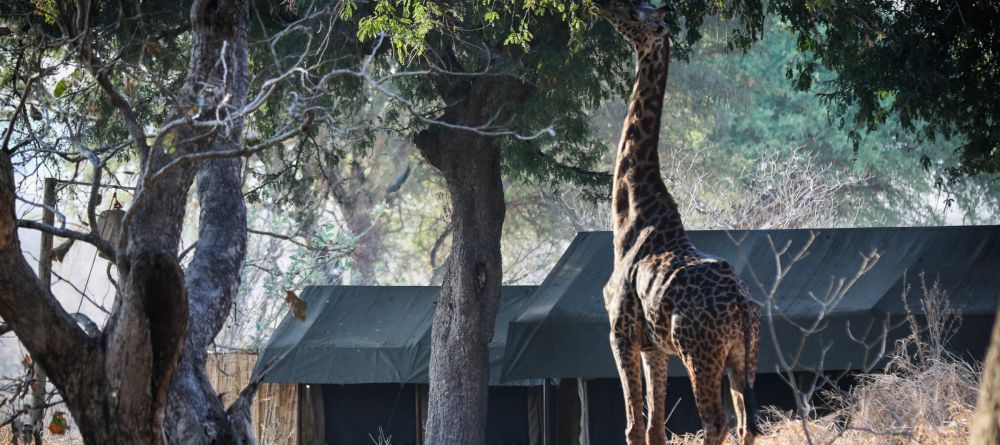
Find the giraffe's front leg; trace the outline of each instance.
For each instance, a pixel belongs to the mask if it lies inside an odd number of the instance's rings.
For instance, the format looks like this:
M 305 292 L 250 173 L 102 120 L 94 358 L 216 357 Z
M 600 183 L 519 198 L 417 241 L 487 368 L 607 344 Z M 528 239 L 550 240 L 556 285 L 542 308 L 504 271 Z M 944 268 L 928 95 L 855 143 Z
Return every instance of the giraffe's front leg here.
M 654 347 L 654 348 L 642 351 L 646 389 L 646 401 L 648 412 L 648 423 L 646 431 L 646 438 L 648 445 L 662 445 L 666 443 L 665 419 L 666 413 L 666 387 L 668 356 L 665 351 Z
M 610 338 L 612 350 L 619 373 L 625 401 L 626 423 L 626 444 L 631 445 L 644 445 L 643 399 L 640 348 L 640 342 L 623 321 L 617 323 L 613 320 Z

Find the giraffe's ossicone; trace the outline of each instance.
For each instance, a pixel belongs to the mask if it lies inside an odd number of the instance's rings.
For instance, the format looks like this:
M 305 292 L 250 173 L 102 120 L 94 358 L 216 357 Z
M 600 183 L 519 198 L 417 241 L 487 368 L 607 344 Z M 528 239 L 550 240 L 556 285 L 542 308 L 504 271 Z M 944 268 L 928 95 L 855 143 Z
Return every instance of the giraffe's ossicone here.
M 677 204 L 661 179 L 657 148 L 670 54 L 669 30 L 663 20 L 670 8 L 656 8 L 645 2 L 606 0 L 599 5 L 601 13 L 636 49 L 637 65 L 636 78 L 621 136 L 613 173 L 612 212 L 616 268 L 603 293 L 611 325 L 610 340 L 625 396 L 627 444 L 665 444 L 665 398 L 668 355 L 679 356 L 689 373 L 705 435 L 705 445 L 719 445 L 725 436 L 728 420 L 723 404 L 722 384 L 723 372 L 728 375 L 738 431 L 743 445 L 752 445 L 759 432 L 755 417 L 756 403 L 752 388 L 756 373 L 759 332 L 758 307 L 730 263 L 697 250 L 687 238 Z M 643 421 L 643 401 L 649 411 Z M 646 395 L 642 395 L 644 376 Z

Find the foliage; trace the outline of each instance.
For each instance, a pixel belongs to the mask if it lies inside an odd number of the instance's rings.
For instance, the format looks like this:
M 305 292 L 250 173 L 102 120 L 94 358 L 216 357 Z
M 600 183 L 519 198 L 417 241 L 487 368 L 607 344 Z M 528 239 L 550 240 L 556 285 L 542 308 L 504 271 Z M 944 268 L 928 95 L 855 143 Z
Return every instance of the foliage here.
M 694 50 L 698 55 L 686 63 L 674 63 L 671 68 L 661 134 L 661 150 L 668 154 L 686 152 L 697 158 L 696 166 L 711 177 L 709 182 L 726 184 L 735 190 L 756 188 L 742 179 L 759 161 L 781 153 L 786 159 L 797 151 L 805 151 L 815 158 L 815 166 L 827 169 L 827 178 L 836 182 L 854 176 L 865 180 L 838 193 L 837 201 L 856 207 L 858 219 L 837 224 L 884 225 L 941 224 L 948 222 L 947 213 L 964 215 L 966 223 L 987 223 L 1000 207 L 1000 186 L 990 174 L 960 182 L 949 182 L 946 169 L 958 160 L 947 141 L 927 141 L 907 133 L 894 115 L 878 128 L 852 137 L 840 128 L 841 119 L 853 120 L 854 109 L 842 112 L 826 109 L 820 97 L 795 90 L 783 76 L 785 68 L 800 62 L 803 57 L 796 48 L 795 37 L 788 25 L 773 23 L 764 39 L 744 54 L 726 53 L 723 40 L 706 37 Z M 624 105 L 613 102 L 595 114 L 595 126 L 602 129 L 606 141 L 616 140 Z M 827 79 L 836 78 L 835 74 L 819 68 L 815 74 Z M 929 173 L 918 161 L 921 156 L 930 160 Z M 722 190 L 716 190 L 717 197 L 724 201 L 731 198 Z M 952 204 L 951 212 L 941 213 L 946 204 Z
M 359 38 L 369 38 L 381 32 L 391 32 L 399 44 L 419 52 L 425 47 L 427 34 L 436 26 L 447 26 L 446 16 L 468 20 L 469 13 L 474 15 L 473 21 L 480 21 L 489 26 L 502 27 L 503 45 L 516 45 L 527 49 L 551 36 L 546 23 L 551 17 L 557 18 L 569 30 L 573 44 L 587 39 L 595 21 L 604 22 L 597 17 L 597 9 L 608 0 L 521 0 L 513 2 L 499 2 L 495 0 L 481 0 L 482 8 L 471 11 L 461 6 L 444 7 L 436 2 L 427 0 L 379 0 L 372 16 L 365 19 Z M 729 49 L 747 50 L 763 34 L 764 6 L 760 0 L 741 0 L 722 2 L 707 2 L 700 0 L 681 0 L 668 3 L 676 10 L 665 18 L 665 23 L 672 29 L 679 30 L 675 35 L 675 55 L 685 59 L 691 47 L 701 40 L 706 22 L 725 21 L 727 26 L 724 31 Z
M 930 142 L 942 137 L 957 148 L 961 158 L 948 169 L 951 176 L 1000 172 L 1000 122 L 995 118 L 1000 112 L 1000 62 L 994 53 L 1000 45 L 1000 5 L 992 1 L 970 0 L 951 1 L 937 0 L 896 1 L 890 0 L 870 0 L 846 2 L 809 0 L 775 2 L 770 7 L 790 24 L 797 37 L 797 48 L 805 56 L 787 71 L 798 90 L 816 92 L 839 114 L 854 110 L 852 124 L 869 131 L 884 125 L 895 115 L 902 128 Z M 831 69 L 838 74 L 834 79 L 823 79 L 821 68 Z M 931 167 L 932 159 L 922 155 L 924 166 Z M 859 136 L 858 130 L 852 130 L 856 141 Z

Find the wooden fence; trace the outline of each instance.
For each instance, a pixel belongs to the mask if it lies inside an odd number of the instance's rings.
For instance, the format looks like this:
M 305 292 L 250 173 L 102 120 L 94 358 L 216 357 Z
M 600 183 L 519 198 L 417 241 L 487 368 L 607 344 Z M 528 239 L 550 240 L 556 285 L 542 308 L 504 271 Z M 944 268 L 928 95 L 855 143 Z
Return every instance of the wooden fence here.
M 298 409 L 296 385 L 290 384 L 262 384 L 258 389 L 251 411 L 257 443 L 261 445 L 288 445 L 297 443 L 297 417 Z M 257 359 L 257 354 L 250 352 L 229 352 L 209 354 L 207 362 L 207 374 L 211 383 L 223 400 L 226 406 L 233 402 L 241 389 L 248 383 Z

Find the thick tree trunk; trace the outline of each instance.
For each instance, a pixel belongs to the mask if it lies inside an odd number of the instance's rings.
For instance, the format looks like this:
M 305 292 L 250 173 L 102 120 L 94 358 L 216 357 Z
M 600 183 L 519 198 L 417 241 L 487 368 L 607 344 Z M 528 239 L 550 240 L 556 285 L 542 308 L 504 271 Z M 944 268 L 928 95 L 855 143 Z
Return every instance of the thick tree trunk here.
M 118 308 L 101 338 L 88 338 L 50 293 L 46 291 L 22 257 L 15 227 L 13 170 L 9 155 L 0 152 L 0 315 L 10 324 L 37 362 L 41 363 L 66 402 L 86 443 L 94 444 L 117 443 L 162 444 L 162 421 L 169 381 L 180 353 L 186 317 L 183 276 L 173 252 L 168 251 L 169 239 L 180 230 L 180 223 L 170 224 L 171 219 L 182 221 L 185 174 L 175 175 L 164 179 L 154 193 L 147 196 L 141 216 L 136 218 L 133 242 L 144 247 L 119 256 L 123 260 Z M 145 232 L 146 226 L 155 226 L 156 232 Z
M 986 357 L 978 401 L 971 430 L 970 445 L 993 445 L 1000 444 L 1000 313 L 998 313 L 993 329 L 989 350 Z
M 417 145 L 426 158 L 445 176 L 451 199 L 453 225 L 451 259 L 445 275 L 433 323 L 428 417 L 427 422 L 427 444 L 485 444 L 485 432 L 489 371 L 487 346 L 493 335 L 495 318 L 500 299 L 502 276 L 500 241 L 505 212 L 505 205 L 501 178 L 499 141 L 468 132 L 427 130 L 418 138 Z
M 172 404 L 186 403 L 191 409 L 165 426 L 166 406 L 174 379 L 186 382 L 203 375 L 204 348 L 222 325 L 237 285 L 245 247 L 245 221 L 238 160 L 218 160 L 204 163 L 199 174 L 199 190 L 202 204 L 199 249 L 186 277 L 178 262 L 177 251 L 188 193 L 197 169 L 181 167 L 163 175 L 153 183 L 142 181 L 133 207 L 129 210 L 122 242 L 118 249 L 119 289 L 115 310 L 100 338 L 88 338 L 48 291 L 43 289 L 21 255 L 15 227 L 13 170 L 9 154 L 0 152 L 0 315 L 10 324 L 61 393 L 87 444 L 160 444 L 167 440 L 186 443 L 210 443 L 187 439 L 207 434 L 179 435 L 177 425 L 198 423 L 200 430 L 214 430 L 213 443 L 239 443 L 242 439 L 235 433 L 213 390 L 205 384 L 190 392 L 187 385 L 170 396 Z M 211 112 L 193 119 L 224 117 L 242 105 L 246 89 L 248 3 L 244 0 L 198 0 L 192 7 L 192 46 L 189 71 L 173 121 L 188 119 L 198 103 Z M 226 128 L 180 124 L 153 145 L 143 171 L 144 178 L 180 156 L 197 152 L 238 147 L 242 123 L 238 117 Z M 216 112 L 216 105 L 225 103 L 227 108 Z
M 501 238 L 506 209 L 502 180 L 501 159 L 502 138 L 466 129 L 432 126 L 416 135 L 414 142 L 424 158 L 442 174 L 446 181 L 452 205 L 451 228 L 452 242 L 432 327 L 432 347 L 429 374 L 428 415 L 425 428 L 427 443 L 439 445 L 476 445 L 485 443 L 489 378 L 488 345 L 493 336 L 502 280 Z M 532 86 L 519 81 L 516 76 L 439 75 L 431 76 L 431 82 L 444 103 L 449 104 L 440 118 L 445 122 L 477 129 L 488 122 L 505 122 L 532 91 Z M 437 41 L 436 64 L 455 74 L 465 71 L 454 50 L 442 41 Z
M 232 425 L 224 406 L 208 379 L 205 368 L 207 348 L 221 328 L 231 308 L 238 289 L 246 250 L 247 216 L 242 190 L 241 159 L 215 159 L 199 164 L 197 179 L 200 206 L 199 229 L 196 251 L 185 275 L 188 292 L 188 328 L 182 355 L 172 382 L 169 404 L 166 416 L 168 442 L 180 444 L 230 444 L 251 442 L 254 438 L 241 436 L 242 425 Z M 199 1 L 192 6 L 192 26 L 195 33 L 204 36 L 193 43 L 192 60 L 189 69 L 189 79 L 208 79 L 208 93 L 193 88 L 190 95 L 191 99 L 210 93 L 218 100 L 228 100 L 228 110 L 236 110 L 243 106 L 248 86 L 248 64 L 247 31 L 250 5 L 244 0 L 223 1 Z M 234 119 L 226 131 L 217 131 L 200 150 L 218 151 L 235 150 L 241 147 L 242 119 Z
M 209 344 L 221 328 L 232 305 L 238 286 L 246 248 L 246 211 L 241 191 L 241 176 L 240 161 L 236 159 L 211 161 L 202 167 L 197 178 L 201 209 L 197 250 L 186 274 L 188 289 L 189 314 L 188 331 L 182 357 L 172 383 L 167 415 L 169 442 L 181 444 L 244 443 L 247 439 L 239 437 L 240 425 L 231 425 L 224 406 L 206 376 L 206 352 Z

